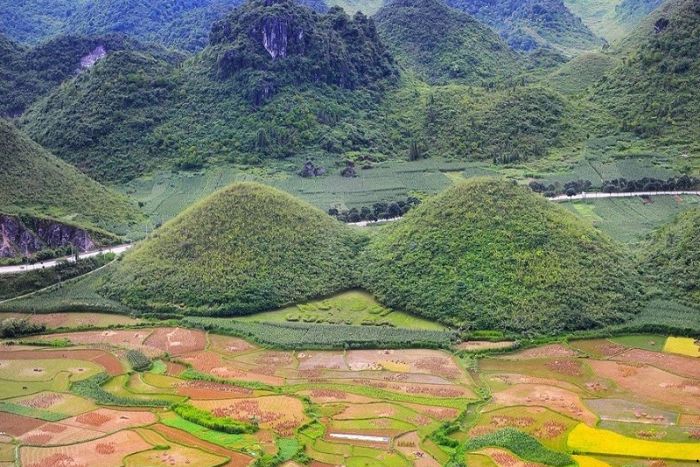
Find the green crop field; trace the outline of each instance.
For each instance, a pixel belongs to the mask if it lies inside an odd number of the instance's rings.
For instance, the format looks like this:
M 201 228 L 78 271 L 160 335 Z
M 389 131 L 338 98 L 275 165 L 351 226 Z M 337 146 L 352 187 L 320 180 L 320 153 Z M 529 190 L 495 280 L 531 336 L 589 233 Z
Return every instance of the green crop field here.
M 247 322 L 274 323 L 285 323 L 294 322 L 356 325 L 384 325 L 398 328 L 440 331 L 446 328 L 437 323 L 404 313 L 383 307 L 369 293 L 361 291 L 349 291 L 321 300 L 284 308 L 279 310 L 265 312 L 237 318 L 238 321 Z
M 650 202 L 645 202 L 641 198 L 595 199 L 561 203 L 566 208 L 587 220 L 612 237 L 624 243 L 631 244 L 636 244 L 643 240 L 655 229 L 670 222 L 675 216 L 686 210 L 700 206 L 700 196 L 684 196 L 680 197 L 666 196 L 653 196 Z

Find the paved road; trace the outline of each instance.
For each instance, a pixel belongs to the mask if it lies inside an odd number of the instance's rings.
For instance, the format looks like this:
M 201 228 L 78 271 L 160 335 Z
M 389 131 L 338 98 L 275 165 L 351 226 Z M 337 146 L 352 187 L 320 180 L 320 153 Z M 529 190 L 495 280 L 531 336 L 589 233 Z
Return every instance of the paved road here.
M 66 256 L 68 257 L 59 258 L 33 264 L 25 264 L 21 265 L 0 267 L 0 274 L 9 274 L 29 271 L 39 269 L 55 267 L 60 261 L 74 262 L 75 258 L 72 256 Z M 88 252 L 78 255 L 81 259 L 90 257 L 105 253 L 110 253 L 121 254 L 133 246 L 133 244 L 125 244 L 116 246 Z
M 640 192 L 618 193 L 602 193 L 598 192 L 588 193 L 584 193 L 572 196 L 561 195 L 547 199 L 554 202 L 562 202 L 576 200 L 616 198 L 624 198 L 644 196 L 694 195 L 700 196 L 700 191 L 663 191 L 659 192 Z M 5 274 L 9 274 L 28 271 L 36 269 L 48 268 L 56 266 L 59 261 L 66 260 L 72 263 L 75 259 L 71 256 L 28 265 L 8 266 L 0 267 L 0 275 Z M 79 258 L 85 258 L 108 252 L 120 254 L 131 248 L 132 244 L 125 244 L 117 246 L 85 253 L 81 254 Z M 348 224 L 353 226 L 365 227 L 371 224 L 391 222 L 401 219 L 400 217 L 389 219 L 383 219 L 375 222 L 365 221 Z
M 654 192 L 640 192 L 618 193 L 602 193 L 600 192 L 584 193 L 572 196 L 560 195 L 555 197 L 547 198 L 551 201 L 557 202 L 562 201 L 594 199 L 617 198 L 623 198 L 645 196 L 658 196 L 681 195 L 696 195 L 700 196 L 700 191 L 658 191 Z

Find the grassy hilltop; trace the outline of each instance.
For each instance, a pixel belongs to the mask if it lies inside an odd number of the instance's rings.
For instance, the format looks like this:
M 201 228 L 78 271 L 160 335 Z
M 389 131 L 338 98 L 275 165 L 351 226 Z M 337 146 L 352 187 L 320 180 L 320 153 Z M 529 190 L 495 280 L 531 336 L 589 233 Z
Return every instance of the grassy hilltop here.
M 365 253 L 364 283 L 384 304 L 436 320 L 454 324 L 467 323 L 473 328 L 555 333 L 559 331 L 589 328 L 621 321 L 635 314 L 636 280 L 630 270 L 630 263 L 618 245 L 586 223 L 524 188 L 493 179 L 478 179 L 452 187 L 412 211 L 400 222 L 387 227 L 373 239 Z
M 236 183 L 192 206 L 163 227 L 125 256 L 105 288 L 106 294 L 119 299 L 134 309 L 190 309 L 205 308 L 208 313 L 242 314 L 269 309 L 329 294 L 352 286 L 356 281 L 355 259 L 361 243 L 354 231 L 317 209 L 278 190 L 253 183 Z

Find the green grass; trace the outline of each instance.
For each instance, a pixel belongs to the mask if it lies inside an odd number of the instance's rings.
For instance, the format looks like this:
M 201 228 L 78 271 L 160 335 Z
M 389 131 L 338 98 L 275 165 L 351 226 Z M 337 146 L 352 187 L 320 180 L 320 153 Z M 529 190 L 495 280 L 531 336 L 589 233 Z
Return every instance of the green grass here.
M 173 396 L 165 395 L 158 395 L 159 398 L 132 394 L 125 389 L 123 385 L 125 381 L 126 376 L 117 377 L 110 379 L 108 375 L 104 373 L 100 373 L 85 380 L 71 384 L 71 391 L 79 396 L 93 400 L 101 405 L 124 406 L 155 407 L 166 407 L 175 402 L 182 400 L 182 397 L 173 402 Z M 171 400 L 165 400 L 166 397 Z
M 631 265 L 623 248 L 572 214 L 525 189 L 504 181 L 485 179 L 462 183 L 425 202 L 407 214 L 402 221 L 383 228 L 380 235 L 373 236 L 369 246 L 364 252 L 364 284 L 384 304 L 442 322 L 467 325 L 472 329 L 495 329 L 519 332 L 555 334 L 564 330 L 586 329 L 620 322 L 634 315 L 639 292 L 638 284 L 630 272 Z M 580 271 L 586 271 L 586 279 L 582 280 Z
M 230 449 L 239 450 L 253 446 L 258 442 L 249 435 L 239 434 L 232 434 L 219 432 L 188 421 L 175 414 L 169 412 L 161 415 L 161 422 L 168 426 L 182 430 L 195 436 L 203 440 Z
M 67 282 L 53 286 L 30 296 L 0 303 L 0 311 L 7 312 L 38 313 L 79 312 L 102 312 L 118 314 L 131 314 L 133 310 L 116 301 L 111 300 L 97 293 L 98 289 L 102 286 L 107 278 L 108 268 L 113 267 L 109 264 L 106 268 L 84 277 L 78 277 Z
M 48 217 L 89 228 L 106 230 L 117 233 L 124 233 L 130 225 L 142 220 L 135 204 L 122 195 L 92 180 L 73 167 L 63 162 L 43 149 L 5 120 L 0 119 L 0 151 L 3 155 L 5 163 L 0 176 L 0 212 L 15 214 L 20 213 L 42 217 Z
M 639 198 L 602 199 L 561 203 L 564 207 L 582 217 L 613 238 L 624 243 L 637 245 L 648 237 L 654 230 L 667 224 L 680 213 L 686 210 L 700 207 L 700 197 L 694 196 L 683 196 L 680 201 L 671 196 L 657 196 L 652 198 L 652 202 L 646 204 Z
M 387 325 L 398 328 L 441 331 L 446 328 L 438 323 L 383 307 L 368 293 L 361 291 L 349 291 L 325 299 L 267 312 L 258 313 L 237 319 L 244 322 L 279 323 L 299 322 L 306 323 L 360 325 Z
M 54 412 L 47 410 L 37 409 L 10 402 L 0 401 L 0 411 L 24 416 L 33 418 L 37 418 L 42 420 L 55 422 L 69 417 L 69 415 Z
M 609 339 L 612 341 L 628 347 L 642 349 L 657 352 L 662 352 L 666 340 L 666 336 L 660 335 L 628 335 L 626 336 L 620 336 Z
M 549 76 L 549 81 L 554 88 L 565 94 L 576 94 L 585 90 L 601 79 L 603 75 L 613 68 L 617 62 L 612 56 L 597 52 L 589 52 L 575 57 L 571 60 L 555 70 Z

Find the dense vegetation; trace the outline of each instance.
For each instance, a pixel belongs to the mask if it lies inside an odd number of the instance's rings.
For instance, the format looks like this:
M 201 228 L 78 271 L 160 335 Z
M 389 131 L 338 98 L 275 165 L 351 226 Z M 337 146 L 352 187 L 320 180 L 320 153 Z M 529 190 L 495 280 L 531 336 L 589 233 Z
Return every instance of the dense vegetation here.
M 508 450 L 524 460 L 545 465 L 562 467 L 574 464 L 571 456 L 563 453 L 551 450 L 542 445 L 537 439 L 514 428 L 505 428 L 492 433 L 483 435 L 470 439 L 466 444 L 467 451 L 475 451 L 487 447 L 500 447 Z
M 504 36 L 509 45 L 516 49 L 528 51 L 542 47 L 558 49 L 565 52 L 579 50 L 589 50 L 599 47 L 601 42 L 579 18 L 571 13 L 562 0 L 448 0 L 446 4 L 471 14 L 490 25 Z
M 0 34 L 0 116 L 13 116 L 21 114 L 29 105 L 56 87 L 62 82 L 77 75 L 90 67 L 105 54 L 125 49 L 146 50 L 145 47 L 121 35 L 112 34 L 104 36 L 94 37 L 62 36 L 41 44 L 33 48 L 27 48 L 15 43 Z
M 141 215 L 133 204 L 125 197 L 97 183 L 52 155 L 28 138 L 7 121 L 0 119 L 0 153 L 3 157 L 2 168 L 0 172 L 0 211 L 10 214 L 24 213 L 51 217 L 60 220 L 67 217 L 74 224 L 97 227 L 119 233 L 126 225 L 139 221 Z
M 671 223 L 661 228 L 641 250 L 643 268 L 652 287 L 663 295 L 670 296 L 696 309 L 700 301 L 700 209 L 694 209 L 681 214 Z
M 113 394 L 105 390 L 102 386 L 110 380 L 110 376 L 105 373 L 100 373 L 86 379 L 72 383 L 70 388 L 72 392 L 82 397 L 94 400 L 101 405 L 125 406 L 148 407 L 166 407 L 170 405 L 168 401 L 157 399 L 144 399 L 133 397 L 125 397 Z
M 188 325 L 220 333 L 250 339 L 262 345 L 285 349 L 332 349 L 355 348 L 444 348 L 449 346 L 455 338 L 455 334 L 448 331 L 435 331 L 395 328 L 387 326 L 365 326 L 334 324 L 300 323 L 273 323 L 241 322 L 234 319 L 187 317 L 182 320 Z
M 444 322 L 475 329 L 497 329 L 523 332 L 548 333 L 596 327 L 624 321 L 636 312 L 637 282 L 620 247 L 589 225 L 526 189 L 507 182 L 490 179 L 478 179 L 452 187 L 413 210 L 400 222 L 386 227 L 374 237 L 364 255 L 363 282 L 386 305 Z
M 105 264 L 113 259 L 113 255 L 100 255 L 88 258 L 81 259 L 77 262 L 63 262 L 52 268 L 44 269 L 37 269 L 17 274 L 3 275 L 0 281 L 0 300 L 2 300 L 32 292 L 67 280 L 87 273 Z
M 201 426 L 224 433 L 237 434 L 253 433 L 257 431 L 257 427 L 255 424 L 236 421 L 229 417 L 221 417 L 215 416 L 210 412 L 198 408 L 189 404 L 178 404 L 173 407 L 173 411 L 186 420 Z
M 138 350 L 134 349 L 129 349 L 126 353 L 127 360 L 134 371 L 146 371 L 152 368 L 152 361 L 142 352 Z
M 8 318 L 0 320 L 0 337 L 5 338 L 12 338 L 42 333 L 46 330 L 46 326 L 43 324 L 32 323 L 26 319 Z
M 122 177 L 141 172 L 152 166 L 153 159 L 160 156 L 158 143 L 150 135 L 152 129 L 164 119 L 168 106 L 172 104 L 173 81 L 167 77 L 173 67 L 171 63 L 149 53 L 133 51 L 118 51 L 107 56 L 94 67 L 58 89 L 47 98 L 37 103 L 23 117 L 25 129 L 36 141 L 85 172 L 103 179 Z
M 620 129 L 634 133 L 639 136 L 658 141 L 661 145 L 678 144 L 682 151 L 697 150 L 697 142 L 700 138 L 697 110 L 700 106 L 700 14 L 700 4 L 693 0 L 669 0 L 641 24 L 638 30 L 625 41 L 623 62 L 593 89 L 592 99 L 611 111 L 620 121 Z
M 354 260 L 363 241 L 354 232 L 315 208 L 275 189 L 252 183 L 239 183 L 230 186 L 188 209 L 124 256 L 104 289 L 106 293 L 135 308 L 171 311 L 184 309 L 231 315 L 244 314 L 273 308 L 328 294 L 351 286 L 356 282 Z
M 449 7 L 440 0 L 393 0 L 380 9 L 375 18 L 380 35 L 399 62 L 430 82 L 443 83 L 453 80 L 467 83 L 478 84 L 514 76 L 522 69 L 521 58 L 491 30 L 467 14 Z

